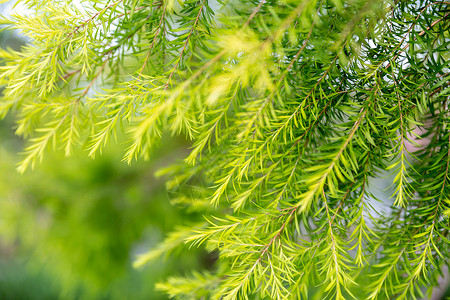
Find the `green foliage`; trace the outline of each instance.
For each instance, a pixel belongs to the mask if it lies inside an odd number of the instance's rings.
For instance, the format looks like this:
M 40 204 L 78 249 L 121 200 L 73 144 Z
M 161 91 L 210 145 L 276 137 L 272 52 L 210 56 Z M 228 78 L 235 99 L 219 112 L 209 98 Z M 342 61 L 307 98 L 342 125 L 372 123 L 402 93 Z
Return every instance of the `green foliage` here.
M 202 214 L 196 226 L 179 228 L 159 246 L 138 258 L 135 265 L 141 265 L 185 244 L 218 252 L 217 268 L 210 272 L 195 272 L 191 276 L 170 278 L 156 287 L 174 297 L 224 299 L 299 299 L 303 298 L 414 299 L 432 291 L 449 257 L 449 190 L 450 139 L 448 107 L 450 68 L 449 1 L 286 0 L 281 1 L 150 1 L 146 0 L 82 1 L 82 7 L 70 1 L 22 0 L 23 4 L 34 12 L 28 16 L 13 15 L 0 21 L 7 28 L 18 29 L 32 41 L 20 51 L 3 50 L 0 81 L 5 87 L 0 107 L 0 116 L 12 111 L 18 114 L 17 133 L 30 139 L 18 169 L 23 172 L 42 158 L 48 147 L 62 148 L 68 156 L 74 147 L 84 147 L 92 158 L 114 139 L 128 144 L 123 160 L 129 163 L 137 157 L 149 158 L 149 150 L 168 132 L 192 139 L 192 149 L 184 161 L 162 171 L 175 204 Z M 379 199 L 372 193 L 372 179 L 386 175 L 386 171 L 392 172 L 392 196 Z
M 178 210 L 172 209 L 162 184 L 151 175 L 155 169 L 149 163 L 137 163 L 130 167 L 120 162 L 121 149 L 108 149 L 101 158 L 91 160 L 78 150 L 73 153 L 73 159 L 67 160 L 62 150 L 50 155 L 32 172 L 21 175 L 14 171 L 18 158 L 15 154 L 20 140 L 4 134 L 2 129 L 12 126 L 2 121 L 0 125 L 0 135 L 2 142 L 0 146 L 0 227 L 0 299 L 122 299 L 129 297 L 135 299 L 165 299 L 164 294 L 154 290 L 153 284 L 162 277 L 170 274 L 169 270 L 180 271 L 198 266 L 199 251 L 193 251 L 182 258 L 170 258 L 145 270 L 133 269 L 131 265 L 135 255 L 158 243 L 171 228 L 190 218 Z M 172 140 L 165 143 L 171 151 L 167 151 L 169 156 L 175 156 L 181 144 Z M 168 159 L 161 150 L 154 153 L 159 158 L 152 163 L 160 164 Z

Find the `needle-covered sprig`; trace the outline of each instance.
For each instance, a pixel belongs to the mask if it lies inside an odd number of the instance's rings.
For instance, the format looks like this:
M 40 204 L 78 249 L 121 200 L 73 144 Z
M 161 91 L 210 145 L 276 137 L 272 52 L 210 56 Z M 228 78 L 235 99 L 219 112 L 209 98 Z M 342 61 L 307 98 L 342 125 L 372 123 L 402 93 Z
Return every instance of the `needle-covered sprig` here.
M 18 31 L 28 38 L 28 44 L 19 51 L 1 49 L 0 82 L 4 88 L 0 104 L 0 117 L 13 112 L 17 118 L 17 134 L 29 139 L 19 171 L 24 172 L 42 159 L 49 148 L 63 149 L 68 156 L 75 147 L 83 147 L 92 158 L 114 143 L 127 144 L 123 160 L 130 163 L 135 159 L 148 158 L 150 149 L 166 134 L 183 135 L 193 143 L 185 160 L 160 171 L 166 177 L 172 203 L 186 208 L 199 222 L 178 228 L 157 246 L 136 258 L 136 268 L 181 248 L 201 247 L 219 253 L 214 268 L 184 276 L 177 274 L 158 284 L 157 288 L 178 299 L 302 299 L 311 296 L 318 299 L 417 299 L 435 287 L 449 256 L 450 141 L 448 104 L 450 92 L 450 3 L 446 1 L 288 0 L 279 1 L 137 0 L 87 0 L 78 5 L 71 1 L 21 0 L 31 14 L 0 17 L 1 28 Z M 387 177 L 392 183 L 384 197 L 375 192 L 373 179 Z

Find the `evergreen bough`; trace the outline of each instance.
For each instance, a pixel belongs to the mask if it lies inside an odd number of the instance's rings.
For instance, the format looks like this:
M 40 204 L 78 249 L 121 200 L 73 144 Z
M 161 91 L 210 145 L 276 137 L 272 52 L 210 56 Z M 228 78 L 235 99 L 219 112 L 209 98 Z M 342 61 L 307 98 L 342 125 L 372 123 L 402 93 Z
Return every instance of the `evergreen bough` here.
M 171 277 L 156 287 L 179 299 L 350 299 L 415 299 L 431 292 L 449 261 L 450 159 L 449 97 L 450 93 L 450 1 L 291 0 L 267 1 L 120 0 L 116 1 L 19 0 L 30 12 L 25 15 L 13 14 L 0 20 L 4 29 L 18 29 L 30 42 L 19 51 L 1 50 L 0 80 L 4 88 L 0 104 L 0 116 L 14 113 L 17 117 L 16 133 L 30 140 L 18 169 L 22 173 L 42 158 L 47 148 L 62 148 L 68 156 L 74 147 L 84 147 L 93 158 L 114 138 L 120 143 L 128 142 L 123 161 L 129 162 L 138 157 L 148 158 L 150 147 L 168 134 L 183 135 L 193 142 L 186 160 L 161 171 L 166 178 L 172 201 L 198 214 L 198 224 L 177 229 L 158 246 L 136 259 L 137 267 L 184 245 L 201 246 L 219 255 L 213 270 L 193 273 L 184 277 Z M 392 195 L 382 198 L 372 195 L 371 180 L 392 174 Z

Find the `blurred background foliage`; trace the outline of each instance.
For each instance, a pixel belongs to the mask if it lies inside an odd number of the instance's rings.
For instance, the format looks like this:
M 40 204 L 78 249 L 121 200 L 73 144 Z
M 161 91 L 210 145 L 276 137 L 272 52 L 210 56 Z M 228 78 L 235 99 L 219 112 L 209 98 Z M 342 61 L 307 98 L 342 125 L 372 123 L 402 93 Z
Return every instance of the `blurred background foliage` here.
M 162 239 L 167 232 L 182 221 L 189 222 L 190 217 L 171 205 L 162 181 L 154 177 L 155 171 L 183 153 L 185 146 L 182 140 L 169 140 L 156 150 L 151 163 L 140 162 L 129 166 L 121 161 L 121 147 L 113 147 L 95 160 L 87 158 L 85 153 L 78 153 L 68 158 L 58 151 L 47 158 L 33 170 L 21 176 L 16 171 L 16 165 L 20 158 L 18 153 L 22 147 L 22 141 L 14 135 L 12 120 L 1 120 L 0 126 L 0 299 L 166 299 L 165 295 L 154 291 L 154 283 L 175 270 L 180 274 L 185 269 L 208 263 L 200 261 L 203 253 L 190 251 L 191 255 L 173 256 L 168 260 L 155 263 L 143 269 L 132 269 L 132 263 L 138 253 L 146 251 Z
M 80 152 L 67 159 L 61 152 L 53 153 L 34 169 L 21 176 L 16 171 L 16 165 L 20 158 L 18 153 L 22 147 L 22 141 L 13 135 L 14 124 L 9 120 L 2 120 L 0 125 L 0 299 L 166 299 L 165 295 L 154 291 L 154 283 L 175 270 L 182 274 L 184 269 L 207 263 L 201 261 L 202 253 L 192 251 L 181 258 L 172 256 L 170 260 L 155 263 L 143 269 L 132 269 L 132 263 L 137 253 L 146 251 L 162 239 L 167 232 L 182 221 L 189 222 L 190 217 L 170 204 L 169 198 L 162 182 L 154 177 L 155 170 L 169 164 L 169 158 L 179 157 L 183 153 L 184 141 L 170 139 L 155 152 L 151 164 L 143 162 L 134 164 L 130 167 L 121 161 L 121 148 L 116 146 L 93 161 Z
M 167 138 L 153 154 L 151 162 L 137 162 L 130 166 L 120 161 L 123 150 L 120 146 L 112 147 L 94 160 L 87 157 L 86 153 L 76 153 L 67 159 L 61 151 L 52 152 L 33 170 L 21 175 L 15 170 L 21 158 L 19 153 L 24 146 L 22 140 L 14 134 L 14 121 L 10 118 L 0 121 L 0 299 L 167 299 L 166 295 L 154 290 L 155 283 L 169 274 L 183 274 L 184 270 L 209 265 L 208 256 L 199 250 L 190 251 L 182 256 L 172 256 L 167 260 L 154 263 L 142 269 L 133 269 L 132 264 L 138 253 L 145 252 L 158 243 L 174 226 L 189 223 L 192 217 L 171 204 L 162 180 L 155 178 L 154 172 L 186 154 L 186 140 Z M 19 48 L 23 42 L 18 37 L 5 32 L 0 32 L 0 47 Z

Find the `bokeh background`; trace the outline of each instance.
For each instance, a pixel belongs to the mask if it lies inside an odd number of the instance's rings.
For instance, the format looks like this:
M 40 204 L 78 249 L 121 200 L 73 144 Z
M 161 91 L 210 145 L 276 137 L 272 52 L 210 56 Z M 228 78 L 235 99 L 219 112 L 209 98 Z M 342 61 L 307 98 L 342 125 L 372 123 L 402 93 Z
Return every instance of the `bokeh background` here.
M 182 141 L 170 140 L 155 153 L 152 163 L 135 163 L 131 167 L 121 162 L 122 152 L 118 149 L 105 153 L 95 160 L 88 159 L 86 153 L 77 153 L 68 159 L 58 152 L 48 154 L 42 163 L 23 175 L 18 174 L 15 169 L 24 143 L 14 135 L 12 122 L 8 119 L 0 121 L 0 299 L 167 299 L 163 294 L 154 291 L 154 283 L 170 274 L 183 274 L 186 269 L 194 269 L 207 263 L 202 261 L 203 253 L 194 249 L 187 254 L 170 256 L 167 260 L 158 261 L 139 269 L 133 269 L 132 263 L 137 254 L 147 251 L 164 237 L 166 233 L 182 222 L 189 222 L 190 216 L 184 215 L 182 210 L 170 204 L 170 200 L 162 181 L 154 177 L 154 172 L 179 155 L 183 145 Z

